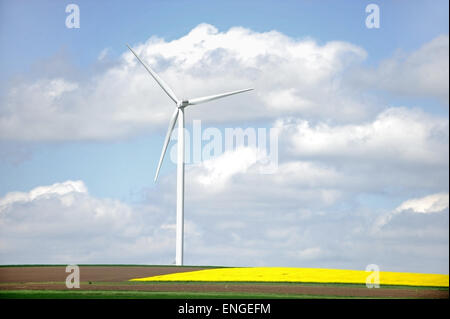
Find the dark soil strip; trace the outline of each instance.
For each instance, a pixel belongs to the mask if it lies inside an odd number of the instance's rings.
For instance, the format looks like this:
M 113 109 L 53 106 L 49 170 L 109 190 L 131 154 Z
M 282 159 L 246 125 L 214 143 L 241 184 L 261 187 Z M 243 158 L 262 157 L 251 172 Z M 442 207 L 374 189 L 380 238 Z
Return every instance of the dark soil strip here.
M 190 267 L 149 267 L 131 266 L 133 267 L 121 266 L 116 267 L 108 266 L 80 266 L 80 281 L 93 281 L 120 282 L 135 278 L 147 277 L 175 273 L 207 269 L 212 268 Z M 35 267 L 0 267 L 0 283 L 37 282 L 64 282 L 69 273 L 65 273 L 66 266 L 52 266 L 48 267 L 39 266 Z

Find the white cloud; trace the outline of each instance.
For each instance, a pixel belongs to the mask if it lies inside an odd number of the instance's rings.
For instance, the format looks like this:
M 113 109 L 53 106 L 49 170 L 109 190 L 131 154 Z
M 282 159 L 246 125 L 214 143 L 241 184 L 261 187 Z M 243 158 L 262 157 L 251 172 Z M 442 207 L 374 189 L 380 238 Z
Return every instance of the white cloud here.
M 389 111 L 357 129 L 343 125 L 351 132 L 362 132 L 368 141 L 377 134 L 384 134 L 378 143 L 368 146 L 363 150 L 348 148 L 339 153 L 339 147 L 333 150 L 333 135 L 340 126 L 332 127 L 326 138 L 332 139 L 319 149 L 332 152 L 324 155 L 301 153 L 283 160 L 274 174 L 260 174 L 258 161 L 246 161 L 249 157 L 256 158 L 256 149 L 239 149 L 209 160 L 207 169 L 204 164 L 188 166 L 186 181 L 186 214 L 204 229 L 202 241 L 191 242 L 190 259 L 200 263 L 213 263 L 226 255 L 227 265 L 281 265 L 364 269 L 367 264 L 375 262 L 384 270 L 447 272 L 448 256 L 445 249 L 448 245 L 448 214 L 412 214 L 422 215 L 419 219 L 405 218 L 396 213 L 394 223 L 384 223 L 382 228 L 379 223 L 385 216 L 382 210 L 357 198 L 363 194 L 377 194 L 385 202 L 392 202 L 400 194 L 425 189 L 448 188 L 448 179 L 442 172 L 448 164 L 445 160 L 434 158 L 445 155 L 445 149 L 438 150 L 434 149 L 431 156 L 402 156 L 399 147 L 408 142 L 426 145 L 430 144 L 426 139 L 434 134 L 438 137 L 440 147 L 445 148 L 445 130 L 441 126 L 438 118 L 427 118 L 425 126 L 416 125 L 425 114 L 400 108 Z M 437 196 L 407 201 L 396 210 L 410 203 L 420 202 L 415 209 L 419 211 L 423 201 L 429 202 L 426 211 L 445 208 L 445 197 Z M 394 138 L 396 125 L 387 125 L 399 121 L 402 128 L 411 127 L 408 134 L 399 133 L 399 138 L 395 142 L 389 141 L 387 129 L 394 128 Z M 165 194 L 174 188 L 175 176 L 171 175 L 162 178 L 161 192 Z M 383 154 L 385 148 L 395 146 L 400 155 L 385 158 L 373 156 L 376 149 Z M 330 156 L 346 156 L 342 161 L 328 160 Z M 202 245 L 206 242 L 211 248 L 209 256 Z M 308 152 L 309 148 L 304 145 L 294 150 Z M 201 183 L 198 177 L 208 177 L 208 184 Z M 420 140 L 416 141 L 421 135 L 425 139 L 422 144 Z M 290 134 L 282 134 L 279 138 L 284 139 Z M 357 134 L 347 134 L 352 139 Z M 214 172 L 227 172 L 222 175 Z M 288 143 L 284 151 L 290 148 Z M 173 202 L 173 196 L 167 200 Z
M 61 196 L 69 194 L 73 192 L 78 193 L 87 193 L 87 189 L 82 181 L 68 181 L 61 183 L 56 183 L 52 185 L 48 186 L 41 186 L 35 188 L 29 192 L 12 192 L 8 193 L 2 198 L 0 198 L 0 212 L 5 209 L 10 205 L 21 202 L 24 203 L 33 201 L 37 199 L 44 198 L 48 198 L 52 196 Z
M 274 203 L 278 202 L 279 207 L 292 204 L 302 200 L 309 205 L 322 207 L 331 205 L 340 198 L 341 192 L 338 188 L 340 184 L 339 180 L 342 176 L 332 168 L 311 162 L 294 161 L 280 164 L 273 174 L 260 174 L 264 163 L 256 148 L 243 147 L 233 151 L 228 151 L 217 157 L 188 168 L 186 181 L 190 199 L 194 205 L 207 209 L 210 204 L 230 202 L 231 206 L 240 205 L 249 206 L 256 205 L 263 198 Z M 212 202 L 202 203 L 206 195 L 216 199 Z
M 449 39 L 448 35 L 442 35 L 425 44 L 416 51 L 408 54 L 399 52 L 392 58 L 382 61 L 376 69 L 361 71 L 357 76 L 358 82 L 377 88 L 389 91 L 397 94 L 409 96 L 428 96 L 440 98 L 448 106 L 449 92 Z
M 171 255 L 174 244 L 173 231 L 164 227 L 171 220 L 154 206 L 132 207 L 117 200 L 96 198 L 90 195 L 82 181 L 67 181 L 47 186 L 36 187 L 28 192 L 19 192 L 9 193 L 0 199 L 0 263 L 43 263 L 124 262 L 128 263 L 137 262 L 171 263 Z M 191 227 L 187 227 L 186 232 L 189 235 Z
M 157 71 L 164 80 L 169 83 L 180 98 L 200 96 L 248 87 L 255 87 L 255 91 L 215 102 L 209 107 L 198 106 L 189 108 L 188 116 L 214 122 L 225 122 L 252 119 L 271 119 L 280 115 L 280 111 L 296 114 L 345 120 L 364 118 L 373 107 L 362 100 L 350 88 L 341 86 L 341 74 L 350 65 L 360 63 L 367 54 L 360 47 L 344 42 L 331 42 L 321 45 L 311 39 L 293 39 L 275 31 L 260 33 L 239 27 L 232 28 L 225 32 L 220 32 L 211 25 L 201 24 L 179 39 L 168 41 L 154 37 L 134 47 L 138 54 Z M 40 79 L 30 82 L 23 81 L 11 88 L 8 95 L 0 101 L 0 135 L 2 139 L 15 140 L 64 140 L 111 139 L 165 126 L 170 114 L 171 102 L 130 52 L 125 52 L 116 64 L 84 81 L 64 79 L 64 75 Z M 106 51 L 102 50 L 98 58 L 104 57 Z
M 271 120 L 288 115 L 345 123 L 366 120 L 384 107 L 375 97 L 361 90 L 361 83 L 371 89 L 375 87 L 411 94 L 440 97 L 448 100 L 448 36 L 438 37 L 404 58 L 395 57 L 382 63 L 377 70 L 356 72 L 357 85 L 348 81 L 348 71 L 360 66 L 368 54 L 362 48 L 347 42 L 333 41 L 320 45 L 312 39 L 294 39 L 275 31 L 260 33 L 240 27 L 235 27 L 221 33 L 212 25 L 200 24 L 186 35 L 170 41 L 152 36 L 147 42 L 133 46 L 139 55 L 157 71 L 164 80 L 169 83 L 180 98 L 202 96 L 247 87 L 254 87 L 255 91 L 215 102 L 210 107 L 198 106 L 189 108 L 188 118 L 199 118 L 212 123 L 264 119 Z M 0 100 L 0 137 L 7 140 L 65 140 L 110 139 L 136 134 L 142 131 L 165 127 L 170 114 L 171 100 L 167 97 L 130 52 L 126 51 L 114 65 L 84 81 L 65 79 L 63 74 L 29 82 L 23 81 L 11 88 L 7 96 Z M 99 59 L 103 59 L 109 50 L 105 48 L 99 55 Z
M 390 161 L 397 161 L 405 163 L 419 163 L 431 165 L 448 165 L 448 119 L 429 115 L 419 110 L 413 110 L 406 108 L 389 108 L 381 113 L 373 120 L 361 124 L 331 125 L 320 122 L 312 126 L 308 120 L 279 120 L 275 126 L 280 127 L 280 132 L 287 141 L 291 154 L 298 156 L 320 158 L 320 157 L 367 160 L 371 162 L 375 160 Z
M 251 167 L 264 158 L 264 154 L 259 153 L 257 148 L 251 147 L 242 147 L 231 151 L 227 151 L 221 155 L 215 158 L 201 162 L 200 169 L 196 178 L 199 183 L 211 189 L 222 189 L 232 176 L 238 174 L 245 174 Z
M 203 193 L 202 199 L 196 199 L 198 190 L 189 181 L 186 188 L 188 194 L 185 215 L 185 257 L 188 264 L 199 264 L 242 266 L 289 266 L 363 269 L 367 264 L 375 262 L 384 270 L 446 272 L 448 268 L 448 255 L 443 248 L 448 244 L 448 214 L 415 214 L 419 219 L 407 219 L 390 223 L 375 234 L 369 231 L 377 214 L 364 214 L 350 210 L 337 210 L 335 206 L 324 205 L 319 209 L 309 210 L 311 206 L 302 194 L 301 188 L 290 188 L 288 183 L 254 183 L 254 179 L 231 178 L 234 184 L 218 193 Z M 175 249 L 175 222 L 174 193 L 166 190 L 152 192 L 148 202 L 142 205 L 131 206 L 116 200 L 95 198 L 88 193 L 82 181 L 74 182 L 68 181 L 48 186 L 42 186 L 23 193 L 23 199 L 5 201 L 10 195 L 1 198 L 0 225 L 0 263 L 134 263 L 171 264 Z M 248 205 L 234 195 L 251 190 L 251 186 L 261 192 L 267 191 L 264 196 L 254 197 L 250 196 Z M 426 197 L 417 201 L 431 202 L 427 207 L 433 207 L 443 199 L 430 200 Z M 296 196 L 283 203 L 280 196 L 290 197 L 291 190 Z M 282 167 L 284 174 L 289 175 L 289 169 Z M 224 197 L 230 196 L 232 200 L 220 200 Z
M 406 210 L 410 210 L 416 213 L 433 213 L 442 211 L 449 207 L 449 193 L 439 193 L 415 199 L 411 199 L 404 202 L 398 207 L 396 209 L 397 212 L 405 211 Z
M 419 198 L 415 198 L 407 200 L 402 203 L 394 210 L 384 215 L 380 216 L 374 224 L 373 232 L 376 232 L 380 230 L 380 228 L 390 222 L 395 215 L 403 213 L 415 213 L 426 214 L 442 212 L 449 209 L 449 193 L 440 193 L 434 194 Z

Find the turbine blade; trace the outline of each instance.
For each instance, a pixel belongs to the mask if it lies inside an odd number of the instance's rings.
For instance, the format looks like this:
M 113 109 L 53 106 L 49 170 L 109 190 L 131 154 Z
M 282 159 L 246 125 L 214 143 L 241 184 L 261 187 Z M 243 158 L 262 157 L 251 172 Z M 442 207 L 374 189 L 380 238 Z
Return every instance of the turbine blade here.
M 198 104 L 203 103 L 221 98 L 232 95 L 245 92 L 248 91 L 253 90 L 253 88 L 249 88 L 247 89 L 246 89 L 230 92 L 220 94 L 216 95 L 209 96 L 197 98 L 192 99 L 188 100 L 188 105 L 194 105 Z
M 167 132 L 163 146 L 162 152 L 160 158 L 154 180 L 154 182 L 156 182 L 158 177 L 161 166 L 168 146 L 173 129 L 177 120 L 179 110 L 180 109 L 176 108 L 169 123 L 168 131 Z
M 146 69 L 159 85 L 174 102 L 177 104 L 178 100 L 176 96 L 172 90 L 155 72 L 147 65 L 143 62 L 131 47 L 127 44 L 127 46 L 129 49 L 136 57 L 139 61 Z

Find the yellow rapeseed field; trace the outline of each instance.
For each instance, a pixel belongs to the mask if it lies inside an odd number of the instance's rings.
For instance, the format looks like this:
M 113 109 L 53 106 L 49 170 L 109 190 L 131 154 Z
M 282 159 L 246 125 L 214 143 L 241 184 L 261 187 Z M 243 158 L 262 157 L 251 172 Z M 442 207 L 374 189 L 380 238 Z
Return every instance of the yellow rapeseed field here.
M 255 267 L 251 268 L 223 268 L 186 272 L 142 278 L 132 279 L 132 281 L 184 281 L 233 282 L 292 282 L 315 283 L 349 283 L 366 284 L 366 279 L 371 273 L 366 271 L 354 270 L 321 269 L 313 268 L 294 268 L 272 267 Z M 383 272 L 379 272 L 379 281 L 380 285 L 398 285 L 421 286 L 449 287 L 449 276 L 438 274 L 405 273 L 395 272 Z

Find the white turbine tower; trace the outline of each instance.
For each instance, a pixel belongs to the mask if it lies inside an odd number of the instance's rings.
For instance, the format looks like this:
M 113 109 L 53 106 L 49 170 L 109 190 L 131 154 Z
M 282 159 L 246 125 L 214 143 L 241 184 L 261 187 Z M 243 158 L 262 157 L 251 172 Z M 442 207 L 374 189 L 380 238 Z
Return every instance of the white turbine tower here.
M 169 123 L 168 129 L 163 146 L 154 181 L 156 182 L 171 136 L 173 130 L 179 116 L 178 125 L 177 172 L 177 203 L 176 207 L 177 212 L 176 223 L 176 265 L 183 265 L 183 252 L 184 230 L 184 166 L 185 162 L 184 129 L 184 110 L 187 106 L 199 104 L 232 95 L 248 91 L 253 89 L 251 88 L 230 92 L 209 96 L 185 100 L 179 100 L 171 89 L 149 66 L 144 63 L 128 44 L 127 45 L 131 51 L 159 85 L 172 100 L 177 105 Z

